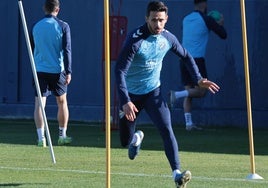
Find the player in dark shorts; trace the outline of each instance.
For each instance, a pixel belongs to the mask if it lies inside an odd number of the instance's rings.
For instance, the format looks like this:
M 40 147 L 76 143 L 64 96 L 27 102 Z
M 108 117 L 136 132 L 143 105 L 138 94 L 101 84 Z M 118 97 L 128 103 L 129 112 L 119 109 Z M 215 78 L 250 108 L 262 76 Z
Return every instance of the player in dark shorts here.
M 71 75 L 72 71 L 71 64 L 71 37 L 69 25 L 65 22 L 57 18 L 60 8 L 59 9 L 60 4 L 59 0 L 46 0 L 44 6 L 45 16 L 33 26 L 31 34 L 31 41 L 35 64 L 41 92 L 43 104 L 46 105 L 46 99 L 51 92 L 56 98 L 58 109 L 57 115 L 59 126 L 59 134 L 58 145 L 64 145 L 72 143 L 72 138 L 67 136 L 66 134 L 69 117 L 69 113 L 67 101 L 67 87 L 71 80 Z M 37 145 L 41 147 L 46 147 L 46 139 L 44 133 L 44 123 L 41 109 L 37 95 L 36 94 L 34 116 L 38 139 Z
M 220 38 L 225 39 L 227 38 L 227 34 L 223 25 L 224 20 L 222 14 L 220 19 L 216 20 L 212 17 L 207 15 L 207 0 L 194 0 L 194 11 L 185 16 L 183 20 L 183 31 L 182 44 L 189 52 L 195 60 L 201 74 L 202 78 L 207 78 L 207 71 L 205 62 L 205 58 L 206 48 L 209 36 L 210 31 L 212 31 L 220 37 Z M 170 91 L 170 106 L 173 107 L 175 102 L 178 98 L 184 98 L 183 106 L 184 110 L 184 114 L 186 126 L 186 130 L 190 131 L 193 130 L 201 130 L 202 128 L 195 125 L 192 120 L 192 116 L 191 112 L 192 108 L 192 98 L 201 98 L 205 96 L 206 90 L 195 85 L 192 80 L 190 74 L 182 63 L 181 68 L 182 82 L 185 87 L 185 90 L 179 91 Z

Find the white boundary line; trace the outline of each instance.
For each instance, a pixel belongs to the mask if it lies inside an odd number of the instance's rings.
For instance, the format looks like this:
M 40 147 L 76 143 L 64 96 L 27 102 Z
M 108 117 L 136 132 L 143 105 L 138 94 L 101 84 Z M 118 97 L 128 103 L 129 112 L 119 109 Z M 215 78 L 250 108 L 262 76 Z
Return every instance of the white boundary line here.
M 27 171 L 42 171 L 61 172 L 75 173 L 82 174 L 104 174 L 107 172 L 101 171 L 82 170 L 62 169 L 42 168 L 35 168 L 15 167 L 8 167 L 0 166 L 0 169 L 14 170 Z M 250 180 L 238 178 L 217 178 L 207 177 L 193 176 L 192 179 L 202 180 L 217 181 L 234 181 L 243 182 L 247 181 L 251 182 L 264 184 L 268 183 L 268 181 L 262 180 Z M 165 178 L 170 178 L 173 176 L 169 175 L 150 174 L 138 173 L 110 173 L 113 175 L 129 176 L 142 177 L 153 177 L 160 178 L 158 177 Z

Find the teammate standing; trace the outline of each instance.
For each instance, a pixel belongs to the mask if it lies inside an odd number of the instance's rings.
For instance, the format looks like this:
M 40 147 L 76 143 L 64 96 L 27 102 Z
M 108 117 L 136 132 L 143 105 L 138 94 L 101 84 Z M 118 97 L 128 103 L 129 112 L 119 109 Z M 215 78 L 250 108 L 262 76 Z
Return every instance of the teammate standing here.
M 46 0 L 44 6 L 45 17 L 35 24 L 32 30 L 32 45 L 34 53 L 34 59 L 39 82 L 43 105 L 46 106 L 46 98 L 50 95 L 51 91 L 55 95 L 58 107 L 58 112 L 57 117 L 59 125 L 59 134 L 58 145 L 71 144 L 72 138 L 66 135 L 69 113 L 67 101 L 67 87 L 71 80 L 71 75 L 72 71 L 71 64 L 71 35 L 69 25 L 65 22 L 57 18 L 60 8 L 59 9 L 60 4 L 59 0 Z M 44 133 L 44 123 L 41 109 L 36 92 L 35 103 L 34 118 L 37 130 L 38 140 L 38 146 L 42 147 L 46 147 L 46 141 Z

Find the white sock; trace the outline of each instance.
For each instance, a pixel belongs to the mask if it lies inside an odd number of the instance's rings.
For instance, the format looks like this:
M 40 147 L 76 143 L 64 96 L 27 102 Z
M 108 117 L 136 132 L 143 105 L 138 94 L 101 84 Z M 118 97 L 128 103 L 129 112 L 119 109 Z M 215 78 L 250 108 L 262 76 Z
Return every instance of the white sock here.
M 192 119 L 191 113 L 186 113 L 184 114 L 185 118 L 186 126 L 191 126 L 193 124 Z
M 182 90 L 184 91 L 176 91 L 175 94 L 176 99 L 177 98 L 181 98 L 188 97 L 189 96 L 189 92 L 186 90 Z
M 174 180 L 177 174 L 181 174 L 181 171 L 178 169 L 177 169 L 173 171 L 173 178 Z
M 133 136 L 131 143 L 132 144 L 135 146 L 139 146 L 137 145 L 141 144 L 143 137 L 144 136 L 142 131 L 137 131 Z
M 66 134 L 67 128 L 63 127 L 59 127 L 59 137 L 61 138 L 65 138 L 66 136 Z
M 44 128 L 37 128 L 38 141 L 42 141 L 45 137 L 44 132 Z

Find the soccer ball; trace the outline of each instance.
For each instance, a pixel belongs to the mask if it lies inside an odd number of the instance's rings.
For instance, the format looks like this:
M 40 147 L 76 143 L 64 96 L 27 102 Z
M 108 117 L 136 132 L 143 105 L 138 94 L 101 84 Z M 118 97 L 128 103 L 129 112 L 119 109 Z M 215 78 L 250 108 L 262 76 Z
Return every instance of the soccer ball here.
M 221 20 L 222 16 L 222 15 L 219 11 L 215 10 L 213 10 L 209 12 L 208 15 L 209 16 L 213 18 L 216 22 L 219 22 Z

